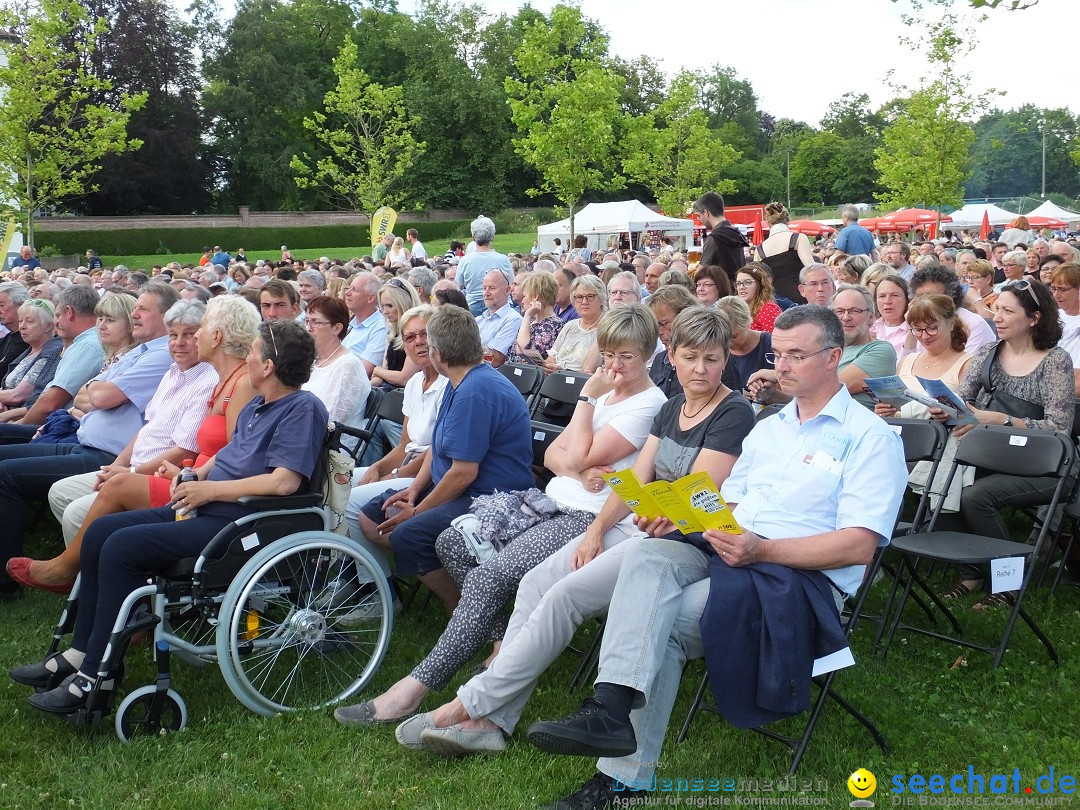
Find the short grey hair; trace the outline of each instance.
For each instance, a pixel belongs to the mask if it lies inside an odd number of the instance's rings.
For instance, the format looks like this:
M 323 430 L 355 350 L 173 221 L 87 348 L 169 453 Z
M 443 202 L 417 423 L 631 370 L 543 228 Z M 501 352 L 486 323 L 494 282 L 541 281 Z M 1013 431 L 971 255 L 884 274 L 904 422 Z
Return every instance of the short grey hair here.
M 585 288 L 587 292 L 596 293 L 603 309 L 607 309 L 607 291 L 606 286 L 602 280 L 598 277 L 590 274 L 578 277 L 571 283 L 571 296 L 575 295 L 579 288 Z
M 78 317 L 94 317 L 96 308 L 101 299 L 94 288 L 83 285 L 74 285 L 62 292 L 56 304 L 56 308 L 59 313 L 66 307 L 70 307 Z
M 776 330 L 790 330 L 805 324 L 811 324 L 818 328 L 820 346 L 822 350 L 829 348 L 843 348 L 845 344 L 843 327 L 839 319 L 833 311 L 826 307 L 808 304 L 789 308 L 778 317 L 774 325 L 774 336 Z
M 182 299 L 173 304 L 165 314 L 164 321 L 167 328 L 175 325 L 192 326 L 200 325 L 206 309 L 206 304 L 196 299 Z
M 18 306 L 18 313 L 20 317 L 26 314 L 32 313 L 36 313 L 41 321 L 43 326 L 50 328 L 54 325 L 56 316 L 52 302 L 46 299 L 40 300 L 28 299 Z
M 210 330 L 220 330 L 223 335 L 222 351 L 229 356 L 243 358 L 247 356 L 258 333 L 261 315 L 255 305 L 239 295 L 229 295 L 212 298 L 205 308 L 206 328 Z
M 1026 266 L 1027 257 L 1026 250 L 1014 250 L 1005 254 L 1002 258 L 1003 263 L 1007 262 L 1019 264 L 1021 266 Z
M 841 212 L 841 216 L 846 218 L 854 222 L 857 222 L 859 218 L 859 209 L 853 204 L 843 205 Z
M 409 270 L 407 276 L 408 281 L 415 287 L 422 289 L 430 294 L 434 285 L 438 280 L 436 274 L 430 269 L 424 266 L 416 266 Z
M 481 215 L 474 220 L 470 226 L 470 230 L 473 240 L 479 245 L 483 245 L 490 244 L 493 240 L 496 231 L 494 222 L 490 218 Z
M 840 293 L 850 291 L 856 292 L 861 295 L 872 318 L 876 312 L 874 299 L 869 290 L 865 287 L 860 285 L 848 283 L 842 283 L 837 286 L 833 296 L 828 303 L 831 307 Z
M 325 289 L 326 283 L 325 278 L 320 271 L 312 270 L 303 270 L 297 276 L 297 280 L 308 280 L 321 290 Z
M 721 348 L 726 357 L 730 355 L 730 342 L 733 329 L 727 314 L 719 308 L 715 309 L 708 307 L 697 305 L 688 308 L 679 313 L 673 321 L 671 329 L 670 347 L 673 351 L 679 348 L 686 348 L 700 350 L 712 348 Z M 742 304 L 748 315 L 749 311 L 744 301 L 736 296 L 730 296 Z
M 637 278 L 636 273 L 628 271 L 620 271 L 613 276 L 608 283 L 609 287 L 615 280 L 624 280 L 630 282 L 633 290 L 640 301 L 641 299 L 641 285 Z
M 534 264 L 532 269 L 536 272 L 548 272 L 554 274 L 557 268 L 555 262 L 548 259 L 539 259 Z
M 29 297 L 29 293 L 27 289 L 23 284 L 13 281 L 0 283 L 0 294 L 6 294 L 9 298 L 12 304 L 17 307 L 22 305 Z
M 832 279 L 832 275 L 828 266 L 823 263 L 818 262 L 814 262 L 803 267 L 799 273 L 799 284 L 806 284 L 806 278 L 810 272 L 821 269 L 826 271 L 830 279 Z

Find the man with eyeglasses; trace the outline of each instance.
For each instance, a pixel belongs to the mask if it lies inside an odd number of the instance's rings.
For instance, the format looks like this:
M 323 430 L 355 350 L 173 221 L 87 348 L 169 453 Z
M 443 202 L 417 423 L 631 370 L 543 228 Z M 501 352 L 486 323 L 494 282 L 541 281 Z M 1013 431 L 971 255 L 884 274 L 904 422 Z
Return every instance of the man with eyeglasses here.
M 873 339 L 869 330 L 874 317 L 873 300 L 866 288 L 851 284 L 840 284 L 829 306 L 842 324 L 844 335 L 844 346 L 838 369 L 839 378 L 855 401 L 872 410 L 875 402 L 865 391 L 865 379 L 896 374 L 896 351 L 888 341 Z M 764 369 L 751 376 L 747 388 L 758 402 L 769 404 L 789 402 L 780 384 L 779 369 Z
M 825 306 L 835 291 L 835 283 L 832 274 L 827 266 L 821 263 L 814 263 L 804 267 L 800 272 L 798 290 L 803 299 L 807 303 L 819 306 Z
M 640 287 L 635 274 L 629 271 L 622 271 L 613 276 L 608 286 L 608 309 L 615 307 L 641 303 L 641 294 Z
M 653 777 L 686 660 L 704 656 L 719 710 L 732 723 L 747 729 L 804 711 L 810 705 L 810 676 L 814 658 L 847 649 L 836 608 L 840 595 L 853 596 L 877 547 L 888 543 L 908 478 L 900 439 L 881 418 L 856 405 L 838 375 L 844 334 L 834 314 L 819 306 L 787 309 L 776 321 L 773 338 L 780 384 L 791 402 L 780 413 L 759 422 L 743 442 L 742 452 L 721 490 L 743 532 L 737 535 L 711 529 L 692 542 L 655 537 L 629 542 L 604 629 L 595 692 L 578 711 L 560 720 L 533 724 L 528 731 L 530 741 L 547 752 L 600 757 L 596 775 L 576 794 L 548 807 L 604 808 L 620 798 L 639 797 L 656 786 Z M 803 641 L 762 646 L 762 637 Z
M 895 241 L 886 246 L 882 252 L 881 260 L 892 267 L 895 272 L 908 282 L 914 274 L 917 269 L 909 263 L 910 251 L 909 247 L 905 242 Z

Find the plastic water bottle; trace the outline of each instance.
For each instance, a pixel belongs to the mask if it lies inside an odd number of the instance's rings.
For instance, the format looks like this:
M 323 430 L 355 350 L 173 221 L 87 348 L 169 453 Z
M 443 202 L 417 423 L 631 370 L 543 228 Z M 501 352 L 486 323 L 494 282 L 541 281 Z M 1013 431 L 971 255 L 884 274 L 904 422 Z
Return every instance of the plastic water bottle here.
M 185 459 L 183 463 L 183 468 L 178 476 L 178 484 L 185 483 L 191 481 L 197 481 L 198 477 L 193 465 L 193 459 Z M 175 520 L 183 520 L 195 517 L 197 514 L 197 509 L 193 508 L 187 508 L 187 509 L 176 511 L 175 516 Z

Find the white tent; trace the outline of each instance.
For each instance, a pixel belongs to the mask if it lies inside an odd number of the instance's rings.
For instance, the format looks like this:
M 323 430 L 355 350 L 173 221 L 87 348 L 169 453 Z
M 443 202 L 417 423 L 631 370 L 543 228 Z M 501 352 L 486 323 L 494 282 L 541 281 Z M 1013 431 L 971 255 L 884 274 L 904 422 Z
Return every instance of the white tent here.
M 1007 225 L 1013 221 L 1019 215 L 989 203 L 969 203 L 949 215 L 953 221 L 945 226 L 952 229 L 978 227 L 982 224 L 984 212 L 988 214 L 990 226 Z
M 694 226 L 693 220 L 667 217 L 652 210 L 637 200 L 589 204 L 574 215 L 574 233 L 587 236 L 590 248 L 596 250 L 605 248 L 608 236 L 623 233 L 635 235 L 645 231 L 657 231 L 670 236 L 677 242 L 682 236 L 685 246 L 691 245 Z M 570 220 L 569 218 L 538 227 L 538 246 L 541 251 L 554 249 L 554 238 L 561 238 L 564 249 L 569 249 Z M 637 240 L 632 238 L 633 244 L 637 246 Z
M 1027 216 L 1039 216 L 1052 218 L 1062 220 L 1071 223 L 1080 221 L 1080 214 L 1069 211 L 1047 200 L 1032 211 L 1028 212 Z

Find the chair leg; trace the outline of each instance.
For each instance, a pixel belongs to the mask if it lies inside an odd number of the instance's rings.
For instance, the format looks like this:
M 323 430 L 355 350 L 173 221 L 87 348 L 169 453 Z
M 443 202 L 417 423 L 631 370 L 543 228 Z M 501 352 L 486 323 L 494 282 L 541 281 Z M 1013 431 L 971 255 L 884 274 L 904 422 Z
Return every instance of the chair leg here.
M 569 689 L 574 690 L 598 670 L 599 650 L 602 640 L 605 623 L 605 619 L 601 618 L 599 622 L 594 639 L 583 653 L 581 661 L 569 685 Z
M 1050 589 L 1050 595 L 1054 594 L 1066 570 L 1066 562 L 1071 552 L 1075 542 L 1075 534 L 1077 530 L 1077 522 L 1075 518 L 1070 518 L 1071 524 L 1071 530 L 1069 534 L 1069 538 L 1062 553 L 1060 564 Z M 1048 557 L 1047 565 L 1050 565 Z
M 691 725 L 695 717 L 701 706 L 703 698 L 709 682 L 707 673 L 703 675 L 695 694 L 691 706 L 683 723 L 677 738 L 677 743 L 681 743 L 686 739 Z

